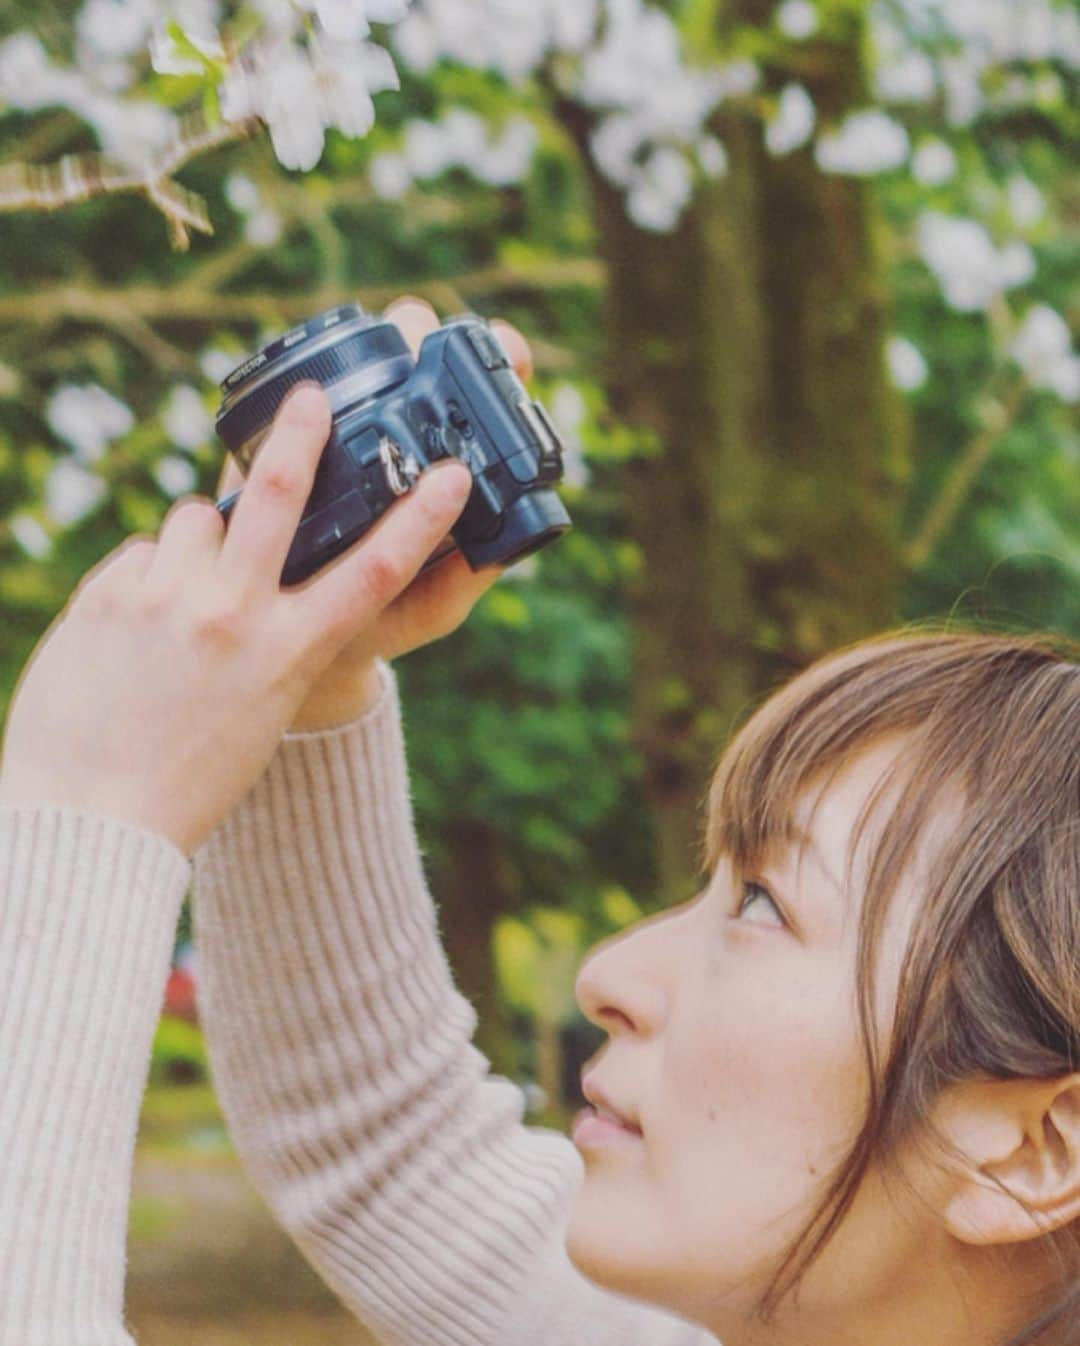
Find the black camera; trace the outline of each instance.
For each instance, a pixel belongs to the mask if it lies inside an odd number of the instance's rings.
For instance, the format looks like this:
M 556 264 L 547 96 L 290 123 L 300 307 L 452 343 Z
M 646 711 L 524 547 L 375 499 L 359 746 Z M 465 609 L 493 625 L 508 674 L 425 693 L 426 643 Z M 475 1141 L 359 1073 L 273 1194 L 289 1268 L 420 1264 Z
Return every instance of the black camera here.
M 327 311 L 270 343 L 224 379 L 216 430 L 246 476 L 284 394 L 301 381 L 317 381 L 328 393 L 333 426 L 281 578 L 284 585 L 301 583 L 358 540 L 398 498 L 410 490 L 425 467 L 448 456 L 461 460 L 473 474 L 473 490 L 451 536 L 472 568 L 510 564 L 550 543 L 570 526 L 570 517 L 553 487 L 563 475 L 561 439 L 542 405 L 530 398 L 493 331 L 484 320 L 471 314 L 449 321 L 426 338 L 415 361 L 399 328 L 351 304 Z M 235 492 L 216 505 L 227 521 L 241 492 Z

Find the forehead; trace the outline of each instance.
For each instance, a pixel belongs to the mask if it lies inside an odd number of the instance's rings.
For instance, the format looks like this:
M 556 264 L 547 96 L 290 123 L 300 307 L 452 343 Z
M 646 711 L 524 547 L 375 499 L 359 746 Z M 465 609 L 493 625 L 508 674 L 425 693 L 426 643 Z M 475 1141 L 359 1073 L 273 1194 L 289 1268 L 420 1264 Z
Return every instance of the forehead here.
M 827 846 L 828 853 L 836 854 L 838 843 L 848 844 L 861 818 L 867 813 L 868 828 L 872 821 L 880 828 L 896 803 L 903 788 L 906 774 L 903 770 L 906 740 L 897 735 L 879 741 L 846 759 L 807 783 L 795 798 L 791 819 L 799 831 L 814 838 L 821 847 Z
M 906 791 L 918 789 L 919 760 L 910 736 L 898 733 L 879 739 L 807 784 L 797 795 L 792 808 L 792 822 L 796 831 L 812 841 L 850 897 L 852 889 L 856 895 L 864 891 L 869 865 Z M 962 802 L 958 790 L 946 786 L 924 810 L 914 842 L 910 868 L 904 888 L 918 890 L 927 871 L 954 828 Z

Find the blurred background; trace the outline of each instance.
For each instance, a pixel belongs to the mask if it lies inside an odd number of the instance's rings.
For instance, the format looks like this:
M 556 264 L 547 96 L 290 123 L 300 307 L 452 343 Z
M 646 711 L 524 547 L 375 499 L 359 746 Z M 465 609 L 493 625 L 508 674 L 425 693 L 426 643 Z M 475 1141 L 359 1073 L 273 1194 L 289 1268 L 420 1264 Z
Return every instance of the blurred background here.
M 213 429 L 218 381 L 264 340 L 327 307 L 355 298 L 376 310 L 403 293 L 426 297 L 444 318 L 469 310 L 514 321 L 534 344 L 535 385 L 569 444 L 565 497 L 578 527 L 557 545 L 508 572 L 457 636 L 400 664 L 420 828 L 455 972 L 481 1015 L 481 1044 L 497 1070 L 523 1084 L 534 1119 L 562 1126 L 575 1104 L 575 1073 L 594 1045 L 572 1006 L 573 972 L 590 943 L 695 890 L 700 797 L 723 741 L 770 689 L 833 647 L 901 623 L 930 618 L 1080 634 L 1080 169 L 1080 8 L 1071 0 L 295 0 L 5 0 L 0 16 L 0 696 L 8 700 L 22 664 L 83 573 L 133 531 L 155 532 L 175 498 L 214 491 L 223 457 Z M 365 1340 L 276 1229 L 242 1176 L 215 1104 L 197 1018 L 198 960 L 184 914 L 140 1132 L 131 1228 L 129 1315 L 142 1346 L 302 1341 L 317 1346 Z

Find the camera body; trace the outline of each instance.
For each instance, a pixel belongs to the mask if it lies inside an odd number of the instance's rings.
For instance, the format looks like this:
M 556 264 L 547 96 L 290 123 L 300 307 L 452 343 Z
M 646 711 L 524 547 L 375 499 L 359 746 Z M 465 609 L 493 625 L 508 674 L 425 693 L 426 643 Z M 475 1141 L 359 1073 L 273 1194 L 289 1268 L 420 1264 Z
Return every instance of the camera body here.
M 451 320 L 426 338 L 415 361 L 399 328 L 351 304 L 325 312 L 270 343 L 225 379 L 216 430 L 246 475 L 286 392 L 303 380 L 322 384 L 332 405 L 332 429 L 281 578 L 283 585 L 300 584 L 363 536 L 400 495 L 407 494 L 426 466 L 451 456 L 470 468 L 474 487 L 451 537 L 474 571 L 491 564 L 508 565 L 550 543 L 570 526 L 570 518 L 553 487 L 563 476 L 561 440 L 543 406 L 529 396 L 488 323 L 473 314 Z M 217 503 L 227 523 L 240 491 Z

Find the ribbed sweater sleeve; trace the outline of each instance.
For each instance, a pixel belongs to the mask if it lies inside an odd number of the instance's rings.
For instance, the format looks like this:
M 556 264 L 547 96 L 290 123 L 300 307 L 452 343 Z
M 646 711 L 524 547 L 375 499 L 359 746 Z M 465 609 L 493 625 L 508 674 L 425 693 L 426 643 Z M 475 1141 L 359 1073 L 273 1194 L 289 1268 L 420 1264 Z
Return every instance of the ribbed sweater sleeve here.
M 317 1270 L 362 1322 L 393 1346 L 707 1346 L 714 1338 L 676 1318 L 601 1290 L 573 1269 L 562 1247 L 568 1205 L 582 1174 L 578 1152 L 561 1133 L 523 1126 L 523 1094 L 509 1082 L 489 1075 L 487 1061 L 471 1044 L 475 1011 L 455 988 L 442 946 L 414 835 L 396 690 L 385 667 L 381 699 L 365 718 L 338 730 L 287 737 L 264 777 L 195 856 L 195 885 L 201 1016 L 208 1035 L 215 1084 L 248 1175 Z
M 132 1346 L 123 1324 L 125 1250 L 135 1134 L 180 906 L 191 877 L 191 863 L 169 841 L 124 823 L 73 809 L 0 807 L 0 1059 L 4 1070 L 0 1099 L 0 1346 Z

